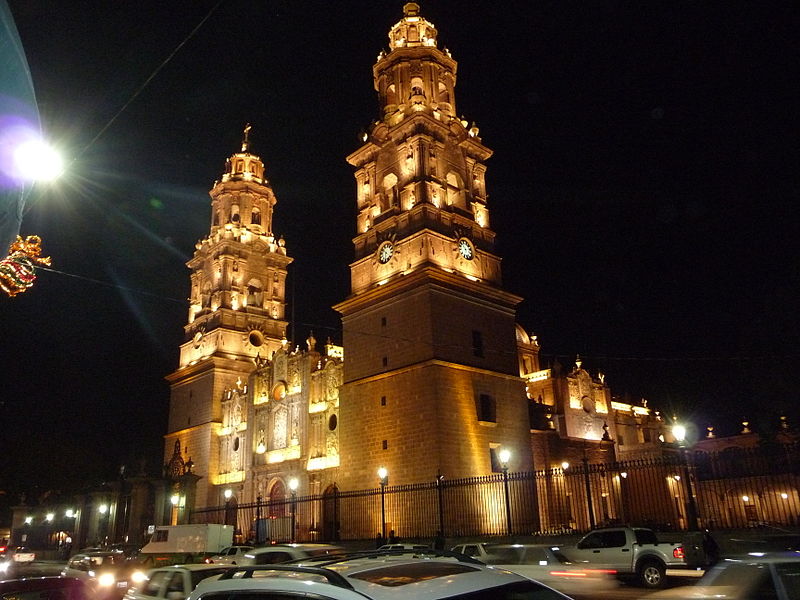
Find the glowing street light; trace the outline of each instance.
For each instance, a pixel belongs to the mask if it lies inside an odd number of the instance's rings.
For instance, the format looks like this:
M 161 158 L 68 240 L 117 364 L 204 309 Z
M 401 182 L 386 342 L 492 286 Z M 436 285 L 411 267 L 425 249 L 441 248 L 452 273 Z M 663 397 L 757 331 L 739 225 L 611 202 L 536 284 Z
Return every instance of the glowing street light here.
M 672 427 L 672 434 L 679 446 L 686 485 L 687 500 L 686 504 L 687 520 L 687 529 L 691 531 L 695 531 L 699 529 L 697 510 L 692 489 L 691 479 L 686 448 L 687 427 L 679 423 L 675 423 Z M 681 480 L 676 475 L 676 481 Z
M 226 500 L 230 500 L 231 498 L 233 493 L 231 489 L 229 488 L 228 488 L 224 490 L 224 493 L 223 493 Z
M 19 143 L 13 151 L 13 170 L 18 177 L 26 181 L 48 181 L 58 178 L 64 171 L 63 161 L 59 153 L 42 139 L 32 138 Z

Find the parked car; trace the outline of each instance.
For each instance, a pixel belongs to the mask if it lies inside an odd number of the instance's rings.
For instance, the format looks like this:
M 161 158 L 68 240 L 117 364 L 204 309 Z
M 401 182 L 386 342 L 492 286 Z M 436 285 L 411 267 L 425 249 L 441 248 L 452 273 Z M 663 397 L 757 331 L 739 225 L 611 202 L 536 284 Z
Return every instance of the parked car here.
M 129 588 L 124 596 L 125 600 L 185 600 L 200 582 L 206 579 L 219 576 L 227 570 L 227 566 L 204 564 L 190 564 L 188 565 L 177 565 L 153 569 L 145 573 L 143 577 Z
M 694 586 L 682 586 L 668 589 L 649 595 L 647 599 L 660 600 L 668 599 L 683 600 L 800 600 L 800 552 L 790 552 L 770 554 L 757 552 L 745 557 L 723 559 L 702 576 Z
M 640 585 L 649 588 L 658 588 L 664 586 L 667 569 L 688 569 L 682 544 L 659 541 L 653 530 L 639 527 L 613 527 L 593 530 L 581 538 L 575 546 L 561 546 L 560 550 L 571 562 L 592 568 L 614 570 L 620 578 L 636 579 Z
M 30 549 L 24 546 L 18 546 L 7 550 L 6 555 L 8 557 L 15 563 L 29 563 L 34 561 L 37 555 Z
M 335 545 L 307 543 L 295 543 L 291 544 L 279 544 L 255 548 L 245 554 L 239 563 L 241 565 L 257 565 L 281 563 L 320 556 L 334 556 L 344 554 L 344 548 Z
M 566 600 L 567 596 L 542 584 L 504 570 L 494 569 L 466 557 L 438 556 L 433 551 L 420 558 L 413 551 L 404 554 L 373 552 L 345 556 L 310 559 L 296 563 L 241 567 L 233 567 L 217 580 L 204 582 L 190 595 L 189 600 L 251 600 L 256 597 L 271 598 L 313 598 L 317 600 L 394 600 L 401 598 L 464 600 Z
M 76 578 L 53 576 L 33 577 L 0 581 L 0 600 L 96 600 L 94 588 L 88 581 Z
M 234 545 L 222 549 L 219 553 L 209 557 L 204 560 L 205 563 L 225 564 L 234 565 L 238 564 L 246 553 L 254 549 L 254 546 Z
M 579 594 L 616 589 L 619 584 L 614 570 L 588 568 L 571 562 L 561 553 L 558 547 L 532 544 L 486 544 L 487 554 L 479 560 L 497 568 L 502 568 L 547 585 L 568 594 Z
M 489 555 L 487 548 L 493 545 L 491 543 L 479 542 L 471 542 L 473 543 L 460 544 L 451 548 L 451 551 L 459 553 L 485 562 L 485 558 Z
M 79 553 L 70 558 L 61 573 L 64 577 L 74 577 L 92 581 L 97 593 L 101 598 L 111 600 L 118 600 L 125 594 L 137 569 L 137 565 L 133 562 L 128 560 L 123 553 L 106 551 L 105 552 L 95 552 Z

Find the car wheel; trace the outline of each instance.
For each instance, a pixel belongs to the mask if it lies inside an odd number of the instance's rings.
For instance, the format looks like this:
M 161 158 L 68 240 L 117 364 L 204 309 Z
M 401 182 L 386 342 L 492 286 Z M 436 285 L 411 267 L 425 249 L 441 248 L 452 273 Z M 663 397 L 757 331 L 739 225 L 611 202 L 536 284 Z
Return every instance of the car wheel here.
M 652 589 L 659 588 L 664 585 L 665 575 L 665 566 L 659 562 L 650 560 L 652 561 L 646 561 L 641 564 L 638 570 L 639 581 L 644 587 Z

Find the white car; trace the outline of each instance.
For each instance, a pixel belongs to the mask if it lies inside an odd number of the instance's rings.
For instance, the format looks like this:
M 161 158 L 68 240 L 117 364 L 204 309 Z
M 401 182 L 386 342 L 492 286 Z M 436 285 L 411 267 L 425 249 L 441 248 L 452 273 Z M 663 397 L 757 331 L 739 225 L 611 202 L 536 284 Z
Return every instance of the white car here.
M 490 568 L 473 559 L 426 555 L 383 553 L 374 551 L 335 558 L 311 560 L 298 563 L 243 567 L 233 567 L 217 580 L 204 582 L 190 595 L 189 600 L 271 600 L 277 598 L 312 598 L 316 600 L 396 600 L 400 598 L 412 598 L 420 600 L 477 600 L 481 599 L 502 600 L 564 600 L 569 597 L 541 584 L 504 570 Z
M 8 551 L 8 555 L 10 556 L 12 561 L 16 563 L 29 563 L 34 561 L 36 556 L 34 552 L 26 547 L 20 546 Z
M 219 576 L 227 570 L 227 566 L 204 564 L 191 564 L 187 565 L 176 565 L 149 570 L 140 577 L 135 578 L 136 582 L 125 594 L 125 600 L 185 600 L 201 581 Z
M 600 591 L 613 590 L 620 586 L 615 571 L 611 570 L 590 568 L 585 565 L 575 564 L 569 561 L 560 551 L 558 547 L 536 544 L 484 544 L 486 552 L 479 560 L 496 568 L 505 569 L 531 579 L 545 584 L 567 594 L 583 594 Z
M 235 545 L 224 548 L 217 554 L 205 559 L 205 563 L 236 565 L 238 564 L 246 553 L 254 549 L 254 546 L 238 545 Z
M 742 557 L 724 559 L 713 566 L 697 582 L 695 586 L 680 586 L 658 592 L 648 597 L 653 599 L 696 600 L 749 600 L 753 599 L 796 600 L 800 597 L 800 551 L 774 553 L 754 552 Z
M 346 551 L 342 547 L 328 544 L 304 543 L 295 543 L 291 544 L 279 544 L 254 548 L 245 554 L 239 562 L 239 565 L 259 565 L 281 563 L 320 556 L 341 555 Z

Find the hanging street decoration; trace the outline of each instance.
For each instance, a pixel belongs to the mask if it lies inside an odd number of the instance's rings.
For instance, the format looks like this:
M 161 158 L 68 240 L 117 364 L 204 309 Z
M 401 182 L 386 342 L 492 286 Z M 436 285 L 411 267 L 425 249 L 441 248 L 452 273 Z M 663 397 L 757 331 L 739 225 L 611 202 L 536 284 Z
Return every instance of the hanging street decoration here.
M 10 245 L 8 256 L 0 261 L 0 287 L 8 296 L 13 297 L 31 287 L 36 279 L 35 270 L 36 265 L 50 266 L 51 262 L 50 257 L 41 257 L 41 239 L 35 235 L 31 235 L 24 238 L 17 236 L 16 241 Z

